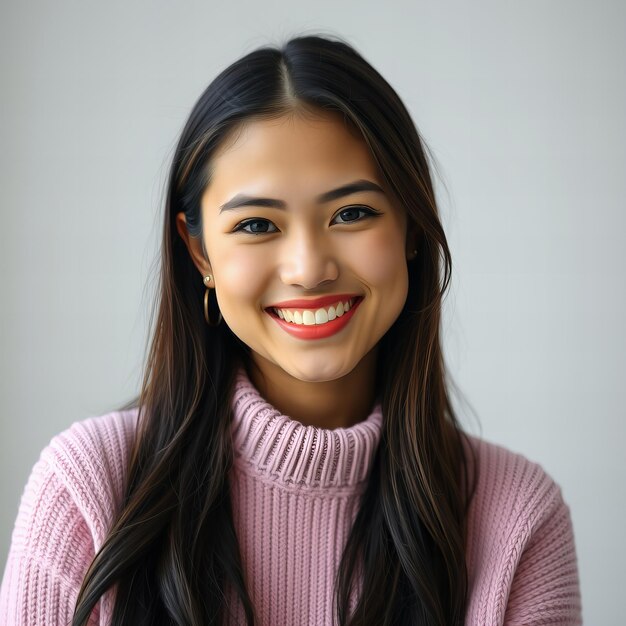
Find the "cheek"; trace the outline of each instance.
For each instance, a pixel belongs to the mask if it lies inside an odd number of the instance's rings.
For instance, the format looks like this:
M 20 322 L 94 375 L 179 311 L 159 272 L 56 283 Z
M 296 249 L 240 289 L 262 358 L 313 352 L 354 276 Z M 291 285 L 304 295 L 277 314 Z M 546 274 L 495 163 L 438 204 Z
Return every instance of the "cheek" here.
M 363 277 L 368 283 L 380 287 L 388 287 L 392 289 L 406 279 L 406 264 L 404 256 L 404 243 L 393 233 L 381 232 L 367 242 L 365 254 L 361 254 L 359 265 Z
M 236 254 L 230 254 L 224 249 L 218 257 L 219 261 L 215 268 L 219 283 L 217 291 L 218 303 L 228 309 L 234 304 L 247 303 L 251 299 L 258 299 L 260 286 L 264 282 L 261 273 L 262 269 L 254 255 L 244 253 L 240 251 Z

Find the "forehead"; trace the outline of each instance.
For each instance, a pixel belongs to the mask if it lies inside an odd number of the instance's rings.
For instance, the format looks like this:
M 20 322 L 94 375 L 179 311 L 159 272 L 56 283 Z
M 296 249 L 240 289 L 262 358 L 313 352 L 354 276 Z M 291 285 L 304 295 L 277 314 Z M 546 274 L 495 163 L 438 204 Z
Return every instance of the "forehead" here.
M 214 198 L 239 192 L 269 191 L 279 186 L 282 193 L 293 191 L 314 196 L 336 184 L 360 178 L 369 178 L 383 184 L 383 178 L 365 141 L 356 128 L 338 112 L 316 114 L 293 113 L 274 119 L 256 119 L 247 121 L 232 131 L 217 149 L 211 160 L 211 181 L 207 190 Z

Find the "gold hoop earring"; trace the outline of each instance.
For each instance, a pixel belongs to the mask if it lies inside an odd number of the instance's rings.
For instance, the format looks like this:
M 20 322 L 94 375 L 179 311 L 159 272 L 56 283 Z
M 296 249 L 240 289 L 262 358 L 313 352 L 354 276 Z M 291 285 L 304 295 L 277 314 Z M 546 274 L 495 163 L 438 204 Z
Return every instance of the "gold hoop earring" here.
M 212 275 L 210 274 L 204 277 L 203 281 L 207 288 L 204 295 L 204 316 L 206 323 L 210 326 L 214 327 L 218 326 L 221 322 L 223 318 L 222 317 L 221 311 L 219 311 L 219 317 L 217 323 L 212 323 L 210 320 L 208 310 L 208 304 L 209 290 L 208 286 L 212 279 Z

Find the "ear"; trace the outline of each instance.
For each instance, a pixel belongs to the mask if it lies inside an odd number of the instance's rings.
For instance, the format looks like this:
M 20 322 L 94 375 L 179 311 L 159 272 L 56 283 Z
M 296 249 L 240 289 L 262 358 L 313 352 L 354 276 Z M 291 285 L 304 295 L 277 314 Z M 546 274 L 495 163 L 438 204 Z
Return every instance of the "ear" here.
M 406 240 L 406 254 L 410 259 L 414 257 L 413 252 L 415 250 L 418 248 L 418 232 L 417 228 L 415 224 L 411 223 L 408 229 Z
M 189 252 L 191 258 L 203 278 L 208 274 L 212 274 L 211 266 L 205 253 L 202 243 L 202 237 L 194 237 L 189 234 L 186 223 L 186 218 L 184 212 L 179 212 L 176 216 L 176 226 L 179 234 L 185 243 Z

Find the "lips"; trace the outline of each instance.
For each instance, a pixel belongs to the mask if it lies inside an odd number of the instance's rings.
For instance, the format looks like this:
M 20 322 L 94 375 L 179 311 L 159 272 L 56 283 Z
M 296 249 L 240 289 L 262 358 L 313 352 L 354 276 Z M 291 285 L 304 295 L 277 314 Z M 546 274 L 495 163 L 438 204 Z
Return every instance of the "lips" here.
M 296 324 L 280 318 L 272 309 L 266 311 L 274 321 L 285 331 L 297 339 L 308 340 L 325 339 L 337 334 L 347 326 L 359 307 L 363 297 L 357 297 L 352 307 L 341 316 L 334 319 L 323 324 Z

